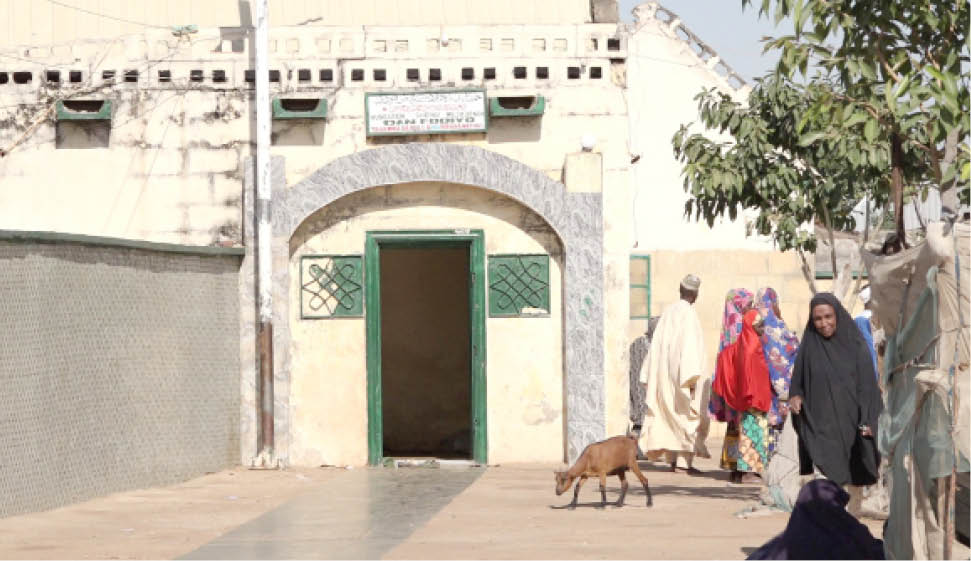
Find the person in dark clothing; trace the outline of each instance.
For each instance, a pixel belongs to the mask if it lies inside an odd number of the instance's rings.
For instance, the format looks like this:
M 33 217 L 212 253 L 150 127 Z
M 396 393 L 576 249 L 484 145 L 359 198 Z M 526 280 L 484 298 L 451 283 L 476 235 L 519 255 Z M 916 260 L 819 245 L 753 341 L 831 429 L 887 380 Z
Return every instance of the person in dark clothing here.
M 873 537 L 868 528 L 847 512 L 845 508 L 850 496 L 832 480 L 818 479 L 805 484 L 800 491 L 792 513 L 784 531 L 749 555 L 748 559 L 758 560 L 773 559 L 885 559 L 882 540 Z
M 865 340 L 853 320 L 836 297 L 829 293 L 818 293 L 810 302 L 810 316 L 793 369 L 789 404 L 799 442 L 800 473 L 807 476 L 817 470 L 838 485 L 866 486 L 877 482 L 880 459 L 875 443 L 878 417 L 883 407 L 870 353 Z

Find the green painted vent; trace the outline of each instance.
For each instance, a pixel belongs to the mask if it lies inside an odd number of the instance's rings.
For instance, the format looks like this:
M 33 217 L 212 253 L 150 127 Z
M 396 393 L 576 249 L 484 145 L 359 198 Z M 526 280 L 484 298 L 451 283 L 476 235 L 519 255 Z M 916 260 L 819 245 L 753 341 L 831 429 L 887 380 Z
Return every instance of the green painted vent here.
M 284 119 L 325 119 L 327 114 L 327 100 L 323 98 L 315 99 L 281 98 L 274 98 L 272 101 L 272 113 L 273 119 L 279 120 Z
M 545 98 L 541 95 L 534 96 L 508 96 L 494 97 L 490 98 L 490 106 L 489 110 L 490 116 L 497 117 L 531 117 L 544 115 L 545 107 Z
M 361 256 L 311 255 L 301 257 L 301 319 L 320 319 L 350 317 L 363 317 L 363 272 Z
M 112 102 L 109 100 L 60 100 L 56 102 L 56 117 L 58 121 L 62 121 L 111 120 L 111 114 Z
M 550 279 L 548 255 L 491 255 L 488 259 L 488 277 L 489 317 L 548 316 L 550 311 Z

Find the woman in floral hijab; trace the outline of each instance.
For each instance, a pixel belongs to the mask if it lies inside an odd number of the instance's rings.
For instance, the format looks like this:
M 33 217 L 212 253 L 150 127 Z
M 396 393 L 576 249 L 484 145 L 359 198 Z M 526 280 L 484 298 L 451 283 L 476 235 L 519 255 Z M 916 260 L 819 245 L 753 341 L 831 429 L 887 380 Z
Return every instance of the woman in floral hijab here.
M 739 435 L 739 414 L 730 408 L 722 397 L 712 392 L 709 403 L 709 414 L 714 420 L 728 423 L 720 461 L 721 468 L 732 470 L 731 481 L 740 481 L 741 474 L 737 470 Z M 742 330 L 744 313 L 752 307 L 754 297 L 751 291 L 743 288 L 728 290 L 726 295 L 721 336 L 717 356 L 727 347 L 737 340 Z M 716 382 L 717 370 L 712 377 L 712 384 Z
M 771 407 L 767 414 L 769 432 L 767 456 L 771 458 L 788 413 L 787 403 L 793 365 L 799 346 L 799 340 L 796 334 L 788 329 L 781 317 L 776 290 L 765 286 L 758 291 L 754 304 L 762 319 L 761 340 L 766 362 L 769 369 L 770 382 L 773 394 Z

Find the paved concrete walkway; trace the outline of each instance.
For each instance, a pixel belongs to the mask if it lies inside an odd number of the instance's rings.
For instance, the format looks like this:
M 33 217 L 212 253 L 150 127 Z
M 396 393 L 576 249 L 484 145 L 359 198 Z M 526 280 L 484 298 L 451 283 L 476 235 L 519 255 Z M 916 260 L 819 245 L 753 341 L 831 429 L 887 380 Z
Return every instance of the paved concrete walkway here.
M 444 469 L 410 468 L 396 470 L 376 468 L 350 471 L 319 486 L 186 555 L 181 559 L 377 559 L 403 541 L 464 490 L 484 472 L 483 468 Z
M 343 471 L 315 485 L 297 497 L 181 557 L 185 559 L 531 559 L 741 558 L 782 529 L 789 515 L 779 512 L 755 519 L 738 519 L 733 515 L 757 498 L 758 486 L 730 485 L 725 472 L 713 468 L 712 460 L 700 460 L 698 468 L 710 470 L 698 476 L 666 471 L 660 464 L 642 463 L 651 483 L 655 507 L 647 508 L 643 489 L 632 483 L 624 508 L 599 508 L 600 495 L 595 481 L 584 485 L 577 510 L 561 509 L 572 499 L 572 493 L 556 496 L 550 467 L 521 465 L 484 469 L 374 468 Z M 615 501 L 619 492 L 619 480 L 608 479 L 608 501 Z
M 308 559 L 741 559 L 784 528 L 789 514 L 771 510 L 751 519 L 735 516 L 756 501 L 760 486 L 731 484 L 714 459 L 698 459 L 699 475 L 667 472 L 662 464 L 641 463 L 653 490 L 654 506 L 647 509 L 643 489 L 632 483 L 625 508 L 600 508 L 596 481 L 584 485 L 577 510 L 564 510 L 573 493 L 555 496 L 552 465 L 506 465 L 487 468 L 416 468 L 386 469 L 294 468 L 286 471 L 226 470 L 173 486 L 124 492 L 48 511 L 0 519 L 0 559 L 200 559 Z M 617 478 L 608 479 L 608 501 L 616 500 L 620 489 Z M 864 520 L 875 536 L 881 537 L 881 521 Z M 955 558 L 969 559 L 968 548 L 955 544 Z

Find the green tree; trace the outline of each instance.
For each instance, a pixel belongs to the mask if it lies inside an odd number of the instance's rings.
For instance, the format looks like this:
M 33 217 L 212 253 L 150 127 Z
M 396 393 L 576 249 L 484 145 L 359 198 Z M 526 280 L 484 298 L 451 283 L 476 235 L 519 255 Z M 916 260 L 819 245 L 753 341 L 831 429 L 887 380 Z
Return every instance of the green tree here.
M 675 154 L 682 163 L 686 188 L 691 196 L 685 206 L 685 213 L 712 225 L 716 217 L 727 215 L 734 220 L 744 208 L 755 214 L 750 228 L 759 235 L 771 236 L 781 250 L 796 250 L 802 259 L 807 280 L 813 284 L 805 254 L 817 249 L 813 225 L 818 220 L 829 232 L 832 247 L 832 231 L 850 229 L 854 223 L 852 212 L 858 201 L 867 198 L 878 207 L 886 204 L 891 182 L 885 172 L 891 158 L 888 149 L 870 141 L 850 127 L 842 136 L 800 135 L 800 130 L 821 128 L 825 123 L 809 111 L 820 98 L 831 96 L 835 84 L 820 79 L 807 84 L 798 84 L 783 76 L 776 75 L 759 82 L 743 104 L 712 88 L 698 95 L 700 123 L 707 132 L 717 131 L 725 140 L 713 140 L 705 134 L 690 132 L 689 126 L 682 126 L 673 140 Z M 919 177 L 919 157 L 908 151 L 903 156 L 908 177 Z M 839 274 L 833 258 L 833 274 Z
M 757 83 L 745 105 L 711 89 L 698 96 L 701 125 L 724 136 L 722 142 L 682 127 L 673 139 L 675 154 L 684 165 L 685 185 L 691 196 L 684 210 L 712 224 L 716 217 L 727 215 L 733 218 L 744 208 L 759 213 L 753 225 L 760 234 L 772 236 L 781 249 L 802 252 L 814 250 L 816 241 L 810 226 L 818 221 L 830 231 L 848 226 L 851 207 L 864 198 L 879 206 L 893 203 L 897 233 L 906 244 L 903 228 L 903 185 L 940 187 L 942 194 L 960 191 L 966 201 L 968 180 L 968 77 L 960 71 L 969 60 L 965 34 L 969 25 L 968 1 L 762 0 L 760 15 L 771 15 L 778 21 L 790 16 L 794 23 L 794 33 L 777 39 L 766 38 L 766 50 L 780 51 L 776 71 Z M 954 198 L 944 198 L 955 211 Z
M 905 169 L 904 153 L 909 149 L 921 158 L 922 177 L 917 180 L 937 186 L 954 208 L 958 194 L 967 203 L 969 158 L 967 143 L 969 132 L 969 76 L 961 70 L 969 63 L 967 35 L 971 20 L 968 0 L 762 0 L 759 15 L 772 15 L 777 23 L 787 16 L 793 19 L 794 34 L 767 40 L 765 50 L 775 49 L 781 53 L 775 73 L 791 78 L 798 70 L 805 76 L 811 64 L 837 79 L 839 87 L 814 101 L 799 131 L 805 139 L 845 134 L 848 129 L 863 135 L 868 142 L 889 146 L 891 157 L 889 171 L 898 234 L 906 244 L 903 223 Z M 752 0 L 742 0 L 743 7 L 752 4 Z

